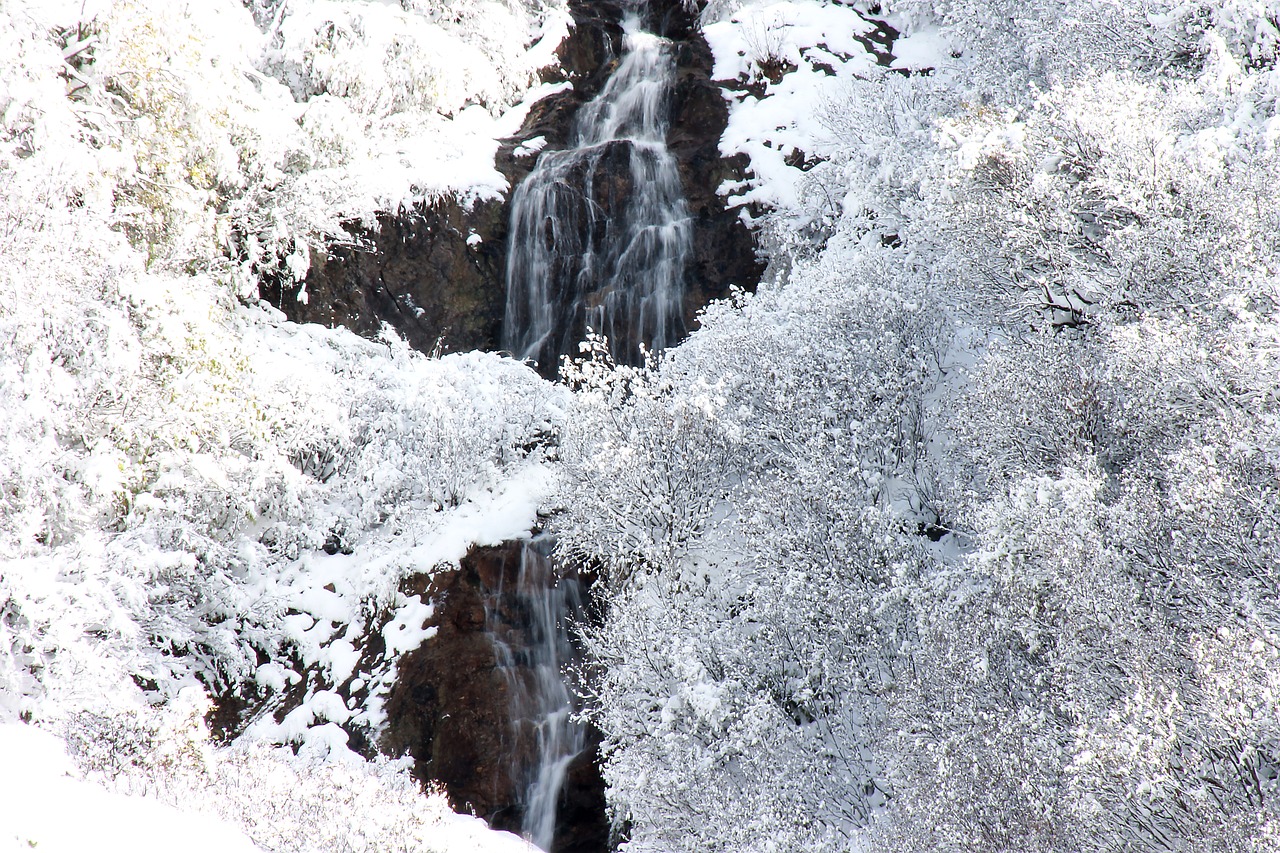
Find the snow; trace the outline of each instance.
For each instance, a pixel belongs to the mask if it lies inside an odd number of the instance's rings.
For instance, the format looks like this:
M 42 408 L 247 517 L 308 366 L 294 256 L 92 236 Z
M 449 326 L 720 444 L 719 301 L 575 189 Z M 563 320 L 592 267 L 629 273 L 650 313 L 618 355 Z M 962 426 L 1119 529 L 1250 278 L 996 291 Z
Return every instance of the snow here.
M 383 630 L 387 658 L 394 659 L 419 647 L 422 642 L 434 635 L 435 627 L 425 627 L 426 621 L 432 616 L 434 608 L 431 604 L 422 602 L 421 596 L 413 595 L 399 601 L 395 614 Z
M 519 158 L 526 158 L 534 156 L 544 148 L 547 143 L 545 136 L 537 136 L 526 140 L 514 149 L 513 156 Z
M 177 849 L 194 853 L 248 853 L 259 850 L 239 829 L 208 815 L 181 811 L 148 798 L 118 794 L 81 779 L 60 738 L 29 725 L 0 724 L 0 852 L 15 853 L 37 850 L 55 853 L 81 853 L 88 850 L 120 851 L 124 853 L 169 853 Z
M 295 682 L 298 678 L 297 674 L 277 663 L 272 662 L 260 665 L 255 672 L 255 680 L 258 685 L 274 692 L 282 692 L 287 684 Z
M 730 99 L 730 118 L 719 145 L 723 155 L 747 154 L 752 176 L 745 184 L 726 184 L 719 189 L 731 206 L 761 205 L 771 209 L 799 213 L 806 205 L 806 174 L 799 164 L 786 162 L 797 155 L 814 158 L 828 157 L 834 147 L 828 107 L 853 79 L 875 73 L 876 61 L 857 37 L 871 31 L 871 25 L 853 8 L 807 0 L 778 3 L 749 3 L 727 20 L 708 25 L 704 32 L 714 55 L 713 79 L 740 86 L 751 83 L 765 87 L 760 97 L 747 92 L 725 93 Z
M 361 786 L 395 795 L 353 806 L 360 817 L 309 826 L 319 849 L 346 849 L 365 824 L 393 839 L 424 821 L 445 823 L 441 800 L 424 798 L 404 766 L 367 762 L 350 751 L 344 725 L 375 729 L 398 657 L 424 642 L 431 603 L 398 592 L 403 578 L 453 565 L 472 545 L 528 536 L 553 480 L 543 443 L 560 417 L 559 393 L 523 364 L 483 353 L 427 359 L 393 336 L 370 342 L 341 330 L 297 326 L 249 298 L 257 275 L 275 263 L 284 275 L 302 276 L 313 248 L 343 234 L 340 221 L 451 193 L 464 203 L 507 191 L 493 155 L 538 99 L 559 89 L 536 80 L 568 28 L 562 3 L 492 3 L 435 19 L 425 5 L 290 1 L 261 30 L 237 0 L 192 4 L 14 0 L 0 16 L 0 41 L 10 59 L 0 70 L 0 338 L 0 721 L 1 848 L 35 842 L 43 849 L 253 849 L 318 803 L 356 797 Z M 256 683 L 267 706 L 260 737 L 216 747 L 202 730 L 201 684 Z M 483 826 L 472 820 L 441 831 L 464 849 L 487 849 Z M 386 628 L 390 655 L 362 667 L 367 639 Z M 261 791 L 287 778 L 276 817 L 264 820 Z M 67 737 L 79 775 L 66 776 L 67 752 L 21 718 Z M 329 22 L 352 38 L 308 55 Z M 86 810 L 86 821 L 53 821 L 59 807 Z M 191 766 L 159 760 L 169 749 L 200 758 Z M 227 822 L 173 810 L 194 802 Z M 262 741 L 295 743 L 301 758 Z M 303 704 L 283 706 L 290 691 L 302 692 Z M 320 762 L 304 774 L 294 760 Z
M 952 49 L 947 39 L 937 27 L 931 24 L 918 27 L 895 40 L 892 50 L 894 58 L 890 68 L 915 71 L 937 69 L 947 63 Z
M 528 843 L 508 833 L 494 831 L 478 818 L 450 813 L 439 795 L 425 798 L 389 764 L 374 768 L 346 748 L 347 733 L 332 723 L 310 728 L 297 756 L 256 746 L 240 751 L 211 751 L 204 735 L 193 738 L 189 720 L 160 734 L 178 739 L 160 745 L 172 776 L 152 771 L 138 787 L 129 784 L 131 770 L 82 771 L 63 738 L 31 725 L 0 722 L 0 852 L 19 853 L 34 849 L 70 853 L 93 850 L 147 853 L 280 850 L 407 849 L 445 853 L 529 853 Z M 236 824 L 246 825 L 267 839 L 260 848 Z M 340 717 L 338 704 L 330 710 Z M 344 843 L 339 834 L 350 831 Z M 362 819 L 365 827 L 351 826 Z
M 771 61 L 781 61 L 797 67 L 807 63 L 805 53 L 820 48 L 820 60 L 860 57 L 867 51 L 857 37 L 872 31 L 872 25 L 853 8 L 807 0 L 791 0 L 791 2 L 748 2 L 728 20 L 705 26 L 704 34 L 713 51 L 715 62 L 712 73 L 715 79 L 730 81 L 758 76 L 762 65 Z
M 473 816 L 454 814 L 446 817 L 436 828 L 433 841 L 451 853 L 537 853 L 538 849 L 523 839 L 511 833 L 490 830 L 485 822 Z

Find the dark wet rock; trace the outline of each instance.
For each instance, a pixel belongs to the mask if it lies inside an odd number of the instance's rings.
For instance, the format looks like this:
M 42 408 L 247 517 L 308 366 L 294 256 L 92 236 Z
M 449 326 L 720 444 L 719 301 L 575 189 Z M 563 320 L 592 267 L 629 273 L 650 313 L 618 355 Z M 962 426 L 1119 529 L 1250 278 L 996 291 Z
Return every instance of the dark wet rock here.
M 667 142 L 679 165 L 682 183 L 693 219 L 693 256 L 688 273 L 688 288 L 686 292 L 686 328 L 694 329 L 696 312 L 709 302 L 727 296 L 733 284 L 751 291 L 759 281 L 764 268 L 757 256 L 754 237 L 741 220 L 737 209 L 727 209 L 717 189 L 725 182 L 742 180 L 746 164 L 745 157 L 723 158 L 719 151 L 719 140 L 728 120 L 728 105 L 721 88 L 711 81 L 713 54 L 704 39 L 694 31 L 686 29 L 676 43 L 677 75 L 671 103 L 671 126 Z M 688 15 L 678 1 L 665 19 L 671 26 L 690 27 Z
M 427 352 L 494 348 L 505 303 L 505 293 L 501 283 L 505 266 L 505 204 L 500 201 L 479 201 L 469 207 L 452 198 L 378 217 L 378 229 L 356 229 L 359 247 L 334 246 L 325 258 L 315 258 L 304 288 L 267 282 L 261 288 L 262 297 L 281 309 L 291 320 L 346 327 L 364 336 L 375 336 L 385 322 L 397 330 L 414 348 Z
M 606 811 L 605 788 L 599 769 L 601 733 L 593 728 L 588 728 L 588 746 L 569 767 L 557 815 L 557 833 L 552 853 L 602 853 L 610 848 L 610 828 Z
M 512 593 L 491 598 L 497 590 L 515 591 L 520 570 L 522 542 L 474 549 L 460 562 L 460 569 L 410 578 L 401 588 L 407 594 L 420 594 L 436 603 L 430 624 L 437 628 L 435 636 L 400 660 L 397 679 L 387 699 L 388 723 L 380 745 L 387 754 L 412 756 L 415 776 L 424 781 L 442 785 L 455 809 L 480 815 L 496 828 L 519 832 L 524 817 L 520 805 L 521 795 L 508 769 L 523 757 L 512 753 L 524 741 L 515 738 L 510 717 L 510 684 L 501 670 L 490 634 L 485 601 L 489 595 L 497 622 L 507 627 L 507 641 L 519 641 L 520 626 L 529 619 Z M 599 733 L 590 731 L 586 749 L 571 766 L 561 795 L 553 853 L 602 853 L 609 848 L 603 784 L 597 761 Z
M 424 575 L 408 579 L 404 588 L 437 602 L 431 624 L 437 629 L 435 637 L 400 660 L 397 679 L 387 701 L 388 725 L 380 744 L 387 753 L 412 755 L 415 777 L 442 782 L 455 808 L 481 815 L 498 827 L 510 828 L 509 811 L 518 799 L 501 760 L 510 725 L 507 708 L 505 680 L 497 670 L 495 650 L 485 630 L 482 575 L 502 576 L 509 560 L 519 561 L 518 550 L 491 549 L 469 555 L 459 570 L 442 573 L 429 580 Z

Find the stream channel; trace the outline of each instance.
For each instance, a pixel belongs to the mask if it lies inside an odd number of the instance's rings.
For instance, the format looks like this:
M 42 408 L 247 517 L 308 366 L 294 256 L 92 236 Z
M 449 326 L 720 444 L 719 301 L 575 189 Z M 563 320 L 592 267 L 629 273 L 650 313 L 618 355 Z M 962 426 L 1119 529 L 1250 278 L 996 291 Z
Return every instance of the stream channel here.
M 623 51 L 615 70 L 597 96 L 579 109 L 570 147 L 543 153 L 511 200 L 503 346 L 517 357 L 544 364 L 573 349 L 571 337 L 584 327 L 606 336 L 617 361 L 642 362 L 644 352 L 664 349 L 684 336 L 683 312 L 686 271 L 692 244 L 692 224 L 675 157 L 667 147 L 669 100 L 677 67 L 670 42 L 642 28 L 646 4 L 634 1 L 624 10 Z M 524 547 L 512 608 L 523 615 L 523 643 L 515 643 L 504 622 L 495 617 L 503 589 L 486 599 L 486 627 L 494 643 L 496 661 L 507 682 L 511 721 L 508 761 L 525 838 L 544 850 L 555 850 L 558 804 L 568 768 L 586 745 L 585 728 L 563 674 L 577 655 L 569 633 L 583 608 L 577 579 L 558 576 L 545 547 L 536 541 Z

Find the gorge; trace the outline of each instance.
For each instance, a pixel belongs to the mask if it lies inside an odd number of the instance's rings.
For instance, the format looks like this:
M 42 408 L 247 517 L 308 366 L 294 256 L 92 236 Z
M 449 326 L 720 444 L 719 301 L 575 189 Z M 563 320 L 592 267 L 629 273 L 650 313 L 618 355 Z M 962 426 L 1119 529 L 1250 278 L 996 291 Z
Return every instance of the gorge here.
M 507 237 L 506 304 L 502 321 L 502 350 L 551 370 L 562 355 L 573 355 L 590 329 L 607 337 L 617 361 L 639 365 L 645 354 L 676 344 L 686 329 L 686 279 L 690 277 L 694 220 L 681 185 L 681 169 L 667 144 L 677 55 L 672 43 L 645 29 L 650 4 L 636 2 L 621 4 L 621 53 L 604 61 L 613 70 L 595 95 L 575 112 L 565 148 L 544 150 L 511 196 Z M 480 582 L 485 616 L 483 629 L 492 642 L 494 679 L 480 670 L 465 677 L 490 686 L 474 701 L 451 707 L 448 690 L 431 689 L 438 719 L 472 720 L 470 727 L 445 735 L 434 724 L 407 740 L 393 715 L 392 743 L 407 745 L 419 757 L 431 756 L 421 773 L 444 784 L 460 807 L 472 807 L 496 826 L 517 829 L 538 847 L 560 853 L 594 853 L 608 848 L 608 828 L 602 812 L 586 813 L 572 804 L 604 799 L 598 772 L 585 772 L 596 743 L 576 716 L 582 709 L 563 682 L 564 670 L 576 655 L 569 635 L 583 611 L 575 572 L 566 577 L 533 544 L 521 544 L 517 572 L 507 568 Z M 451 767 L 436 754 L 443 736 L 475 740 L 475 752 L 502 755 L 483 794 L 470 782 L 474 767 Z M 494 730 L 492 712 L 475 707 L 476 702 L 501 703 L 504 696 L 511 716 L 506 733 Z M 441 677 L 410 666 L 400 676 L 404 685 Z M 440 665 L 457 667 L 460 659 L 445 651 Z M 574 764 L 579 765 L 568 794 L 561 792 Z M 449 642 L 438 636 L 428 646 Z
M 1275 853 L 1280 844 L 1280 297 L 1280 0 L 649 0 L 3 0 L 0 7 L 0 719 L 0 850 L 291 853 L 342 851 L 626 853 L 992 853 Z

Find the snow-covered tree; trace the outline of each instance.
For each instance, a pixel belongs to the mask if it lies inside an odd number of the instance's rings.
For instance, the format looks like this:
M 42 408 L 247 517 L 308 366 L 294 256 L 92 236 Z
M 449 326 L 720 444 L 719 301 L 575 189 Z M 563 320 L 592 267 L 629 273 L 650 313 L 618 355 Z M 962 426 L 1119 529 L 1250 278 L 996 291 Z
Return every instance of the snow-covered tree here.
M 632 850 L 839 847 L 855 839 L 894 850 L 1266 849 L 1274 840 L 1275 737 L 1270 664 L 1276 627 L 1275 446 L 1276 318 L 1274 232 L 1274 79 L 1267 60 L 1267 7 L 1020 5 L 879 4 L 906 33 L 952 46 L 930 78 L 850 78 L 828 92 L 819 114 L 824 135 L 779 111 L 792 89 L 772 80 L 733 108 L 737 120 L 768 113 L 770 127 L 733 127 L 727 136 L 761 168 L 746 193 L 780 207 L 763 221 L 782 284 L 707 311 L 701 329 L 644 375 L 668 407 L 699 400 L 716 447 L 716 492 L 670 508 L 703 507 L 698 528 L 645 574 L 616 584 L 592 649 L 604 670 L 597 699 L 613 808 L 632 828 Z M 607 453 L 630 482 L 644 482 L 646 453 L 632 454 L 628 437 L 650 448 L 665 441 L 657 419 L 644 428 L 625 394 L 577 416 L 586 437 L 606 434 L 592 419 L 615 419 Z M 607 452 L 590 442 L 570 444 L 568 504 L 634 506 L 635 499 L 585 476 L 579 459 Z M 756 131 L 775 148 L 822 152 L 803 177 L 770 168 L 772 154 L 751 148 Z M 743 48 L 730 29 L 761 21 L 762 4 L 712 13 L 716 45 Z M 775 42 L 807 61 L 798 12 Z M 600 520 L 588 541 L 618 555 L 627 545 Z M 587 502 L 571 497 L 577 482 L 594 484 Z M 673 442 L 675 466 L 698 448 Z M 561 538 L 575 542 L 573 509 Z
M 0 39 L 8 58 L 0 72 L 0 468 L 0 725 L 23 742 L 36 725 L 77 743 L 89 799 L 99 771 L 124 774 L 118 789 L 220 814 L 271 849 L 390 849 L 452 838 L 440 800 L 432 817 L 410 818 L 425 801 L 401 764 L 368 765 L 347 748 L 348 732 L 376 735 L 398 658 L 422 642 L 430 603 L 397 590 L 403 576 L 454 563 L 478 540 L 491 544 L 528 533 L 550 479 L 549 446 L 558 427 L 558 392 L 523 365 L 487 353 L 428 359 L 391 335 L 365 341 L 343 331 L 293 325 L 255 299 L 256 275 L 275 263 L 301 276 L 309 248 L 337 235 L 341 219 L 436 192 L 494 192 L 493 172 L 455 173 L 456 186 L 414 186 L 404 173 L 371 186 L 364 156 L 324 162 L 294 95 L 262 70 L 265 35 L 240 3 L 15 2 L 0 7 Z M 508 87 L 488 107 L 510 108 L 556 41 L 556 4 L 496 4 L 508 27 L 487 30 L 478 20 L 442 22 L 430 50 L 436 68 L 473 40 L 521 41 L 520 54 L 488 70 Z M 232 751 L 210 742 L 198 722 L 210 696 L 230 694 L 265 705 L 252 735 Z M 422 121 L 441 131 L 414 170 L 458 154 L 458 127 L 433 101 Z M 476 117 L 462 137 L 496 146 L 496 123 Z M 333 182 L 338 167 L 342 198 L 302 189 L 309 179 Z M 368 816 L 369 833 L 332 811 L 337 800 Z M 0 761 L 6 800 L 26 768 Z M 281 841 L 302 823 L 316 832 Z M 296 11 L 342 4 L 289 4 Z
M 588 638 L 600 679 L 594 688 L 597 723 L 605 733 L 605 772 L 616 820 L 630 824 L 634 849 L 733 849 L 772 841 L 784 847 L 838 849 L 883 797 L 868 741 L 883 692 L 894 679 L 906 617 L 900 605 L 904 578 L 917 571 L 919 530 L 938 520 L 917 497 L 928 428 L 923 400 L 936 378 L 945 325 L 921 303 L 917 271 L 893 269 L 890 251 L 843 239 L 821 259 L 797 264 L 787 282 L 709 309 L 691 340 L 647 368 L 614 367 L 598 357 L 568 365 L 567 375 L 580 387 L 566 421 L 564 511 L 554 522 L 563 555 L 625 569 L 608 574 L 604 624 Z

